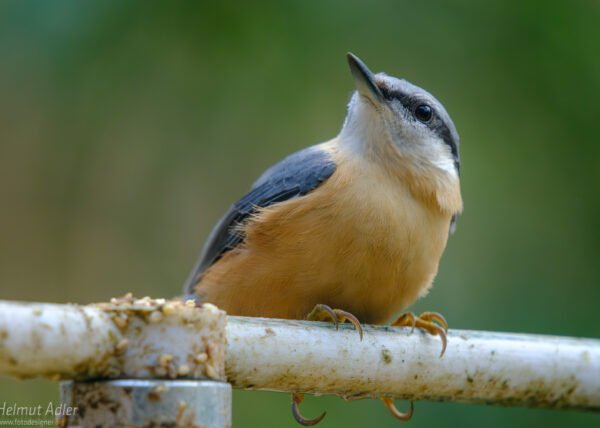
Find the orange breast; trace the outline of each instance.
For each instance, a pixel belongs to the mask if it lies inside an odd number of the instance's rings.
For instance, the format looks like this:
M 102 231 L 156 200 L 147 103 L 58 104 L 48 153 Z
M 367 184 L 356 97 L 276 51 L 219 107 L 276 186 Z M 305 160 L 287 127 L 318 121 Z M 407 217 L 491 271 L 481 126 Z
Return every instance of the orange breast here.
M 414 197 L 407 186 L 374 166 L 357 165 L 345 160 L 330 179 L 310 194 L 263 209 L 245 228 L 245 242 L 225 255 L 206 271 L 196 290 L 203 300 L 213 303 L 233 315 L 302 319 L 319 302 L 351 312 L 365 323 L 386 323 L 428 290 L 437 272 L 439 261 L 447 240 L 450 215 L 425 204 Z

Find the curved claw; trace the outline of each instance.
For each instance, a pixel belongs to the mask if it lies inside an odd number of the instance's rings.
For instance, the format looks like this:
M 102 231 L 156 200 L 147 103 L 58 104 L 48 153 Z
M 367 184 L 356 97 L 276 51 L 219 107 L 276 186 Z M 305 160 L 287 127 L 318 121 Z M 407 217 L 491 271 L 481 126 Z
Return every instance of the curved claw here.
M 448 345 L 448 338 L 446 337 L 446 333 L 442 327 L 436 324 L 431 324 L 435 327 L 431 327 L 437 332 L 432 334 L 438 334 L 442 340 L 442 351 L 440 354 L 440 358 L 444 357 L 444 352 L 446 352 L 446 345 Z
M 445 318 L 442 314 L 435 312 L 424 312 L 418 317 L 422 319 L 422 320 L 431 321 L 435 321 L 443 328 L 446 333 L 448 332 L 448 324 Z
M 361 340 L 363 339 L 363 330 L 360 321 L 352 314 L 346 311 L 339 309 L 333 309 L 329 306 L 325 304 L 317 304 L 305 319 L 315 321 L 324 321 L 329 318 L 335 325 L 337 331 L 339 328 L 339 324 L 348 321 L 353 325 L 358 332 Z
M 307 320 L 320 321 L 324 320 L 323 315 L 326 313 L 335 325 L 337 331 L 339 327 L 339 323 L 338 318 L 334 310 L 330 306 L 323 304 L 317 304 L 313 309 L 306 317 Z
M 447 339 L 448 325 L 444 317 L 440 314 L 436 312 L 424 312 L 417 317 L 411 312 L 407 312 L 401 316 L 398 320 L 391 324 L 394 326 L 411 326 L 411 333 L 416 328 L 421 328 L 433 335 L 439 335 L 442 341 L 442 349 L 440 354 L 440 358 L 444 355 L 447 345 Z
M 417 317 L 412 312 L 409 312 L 402 314 L 400 318 L 390 325 L 395 326 L 409 326 L 411 327 L 410 334 L 412 334 L 417 324 Z
M 304 398 L 304 394 L 298 393 L 292 393 L 292 413 L 294 418 L 300 425 L 307 426 L 313 426 L 317 424 L 326 416 L 326 412 L 324 412 L 319 416 L 315 418 L 311 419 L 307 419 L 302 416 L 299 410 L 298 405 L 302 402 Z
M 338 309 L 332 310 L 337 314 L 339 322 L 349 321 L 355 328 L 358 331 L 361 342 L 363 338 L 363 331 L 362 326 L 359 320 L 352 314 L 348 312 Z M 337 327 L 337 321 L 336 323 L 336 329 Z
M 412 399 L 410 402 L 410 409 L 406 412 L 402 412 L 397 409 L 392 398 L 382 397 L 382 400 L 390 413 L 397 419 L 401 421 L 409 421 L 412 417 L 414 409 L 414 405 Z

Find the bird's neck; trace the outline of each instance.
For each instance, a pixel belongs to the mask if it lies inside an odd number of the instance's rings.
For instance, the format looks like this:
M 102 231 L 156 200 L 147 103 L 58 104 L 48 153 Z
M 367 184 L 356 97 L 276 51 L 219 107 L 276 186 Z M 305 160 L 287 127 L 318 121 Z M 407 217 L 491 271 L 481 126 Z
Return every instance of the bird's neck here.
M 409 188 L 414 197 L 420 200 L 429 206 L 449 216 L 459 214 L 462 210 L 463 205 L 460 188 L 460 181 L 457 173 L 446 167 L 442 153 L 439 159 L 432 159 L 407 150 L 403 151 L 393 142 L 389 133 L 378 119 L 355 115 L 348 115 L 342 129 L 335 141 L 335 145 L 342 156 L 359 163 L 364 162 L 368 163 L 371 168 L 378 168 L 394 179 L 398 180 L 400 184 Z M 367 110 L 358 113 L 370 114 Z

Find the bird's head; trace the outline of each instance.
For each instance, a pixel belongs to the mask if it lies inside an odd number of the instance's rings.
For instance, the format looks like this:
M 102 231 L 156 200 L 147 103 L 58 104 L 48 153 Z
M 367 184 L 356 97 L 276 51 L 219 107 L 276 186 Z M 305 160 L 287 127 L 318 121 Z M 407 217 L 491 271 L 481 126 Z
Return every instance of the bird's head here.
M 422 191 L 437 199 L 444 198 L 444 192 L 451 184 L 459 190 L 458 186 L 460 165 L 459 150 L 459 137 L 453 122 L 442 104 L 430 93 L 402 79 L 395 78 L 384 73 L 373 74 L 359 58 L 348 52 L 347 57 L 351 71 L 355 81 L 356 89 L 349 104 L 347 116 L 340 135 L 343 142 L 353 150 L 363 156 L 370 156 L 390 170 L 409 175 L 415 186 L 423 187 Z M 461 211 L 462 205 L 459 193 L 448 209 Z
M 363 144 L 368 151 L 382 149 L 381 145 L 391 145 L 400 155 L 425 164 L 430 164 L 447 173 L 458 175 L 460 166 L 459 151 L 459 136 L 451 119 L 442 104 L 429 93 L 405 80 L 389 76 L 384 73 L 373 74 L 359 58 L 349 52 L 347 56 L 350 68 L 355 81 L 356 88 L 349 105 L 348 115 L 342 132 L 351 138 L 359 138 L 354 144 Z

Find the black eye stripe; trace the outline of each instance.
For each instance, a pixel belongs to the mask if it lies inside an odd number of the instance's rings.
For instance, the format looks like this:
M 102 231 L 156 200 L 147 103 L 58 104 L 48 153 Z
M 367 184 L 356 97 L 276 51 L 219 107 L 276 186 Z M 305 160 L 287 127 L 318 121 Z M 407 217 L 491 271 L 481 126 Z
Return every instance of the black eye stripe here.
M 451 130 L 449 125 L 445 121 L 446 114 L 442 113 L 438 114 L 435 104 L 428 101 L 422 97 L 409 96 L 404 92 L 391 89 L 384 85 L 377 85 L 385 99 L 389 101 L 398 100 L 408 112 L 411 117 L 415 117 L 414 109 L 423 104 L 427 104 L 432 108 L 433 114 L 431 119 L 426 122 L 421 122 L 435 133 L 449 147 L 454 159 L 457 171 L 460 171 L 460 160 L 458 150 L 458 136 Z
M 398 91 L 391 90 L 386 87 L 379 87 L 380 90 L 385 99 L 389 101 L 398 100 L 403 106 L 414 114 L 415 108 L 422 104 L 429 105 L 435 114 L 435 110 L 429 102 L 421 98 L 415 98 L 408 95 L 402 92 Z
M 411 104 L 411 100 L 409 96 L 401 92 L 392 90 L 384 86 L 379 88 L 382 94 L 387 100 L 391 101 L 395 99 L 401 102 L 401 104 L 408 108 Z

